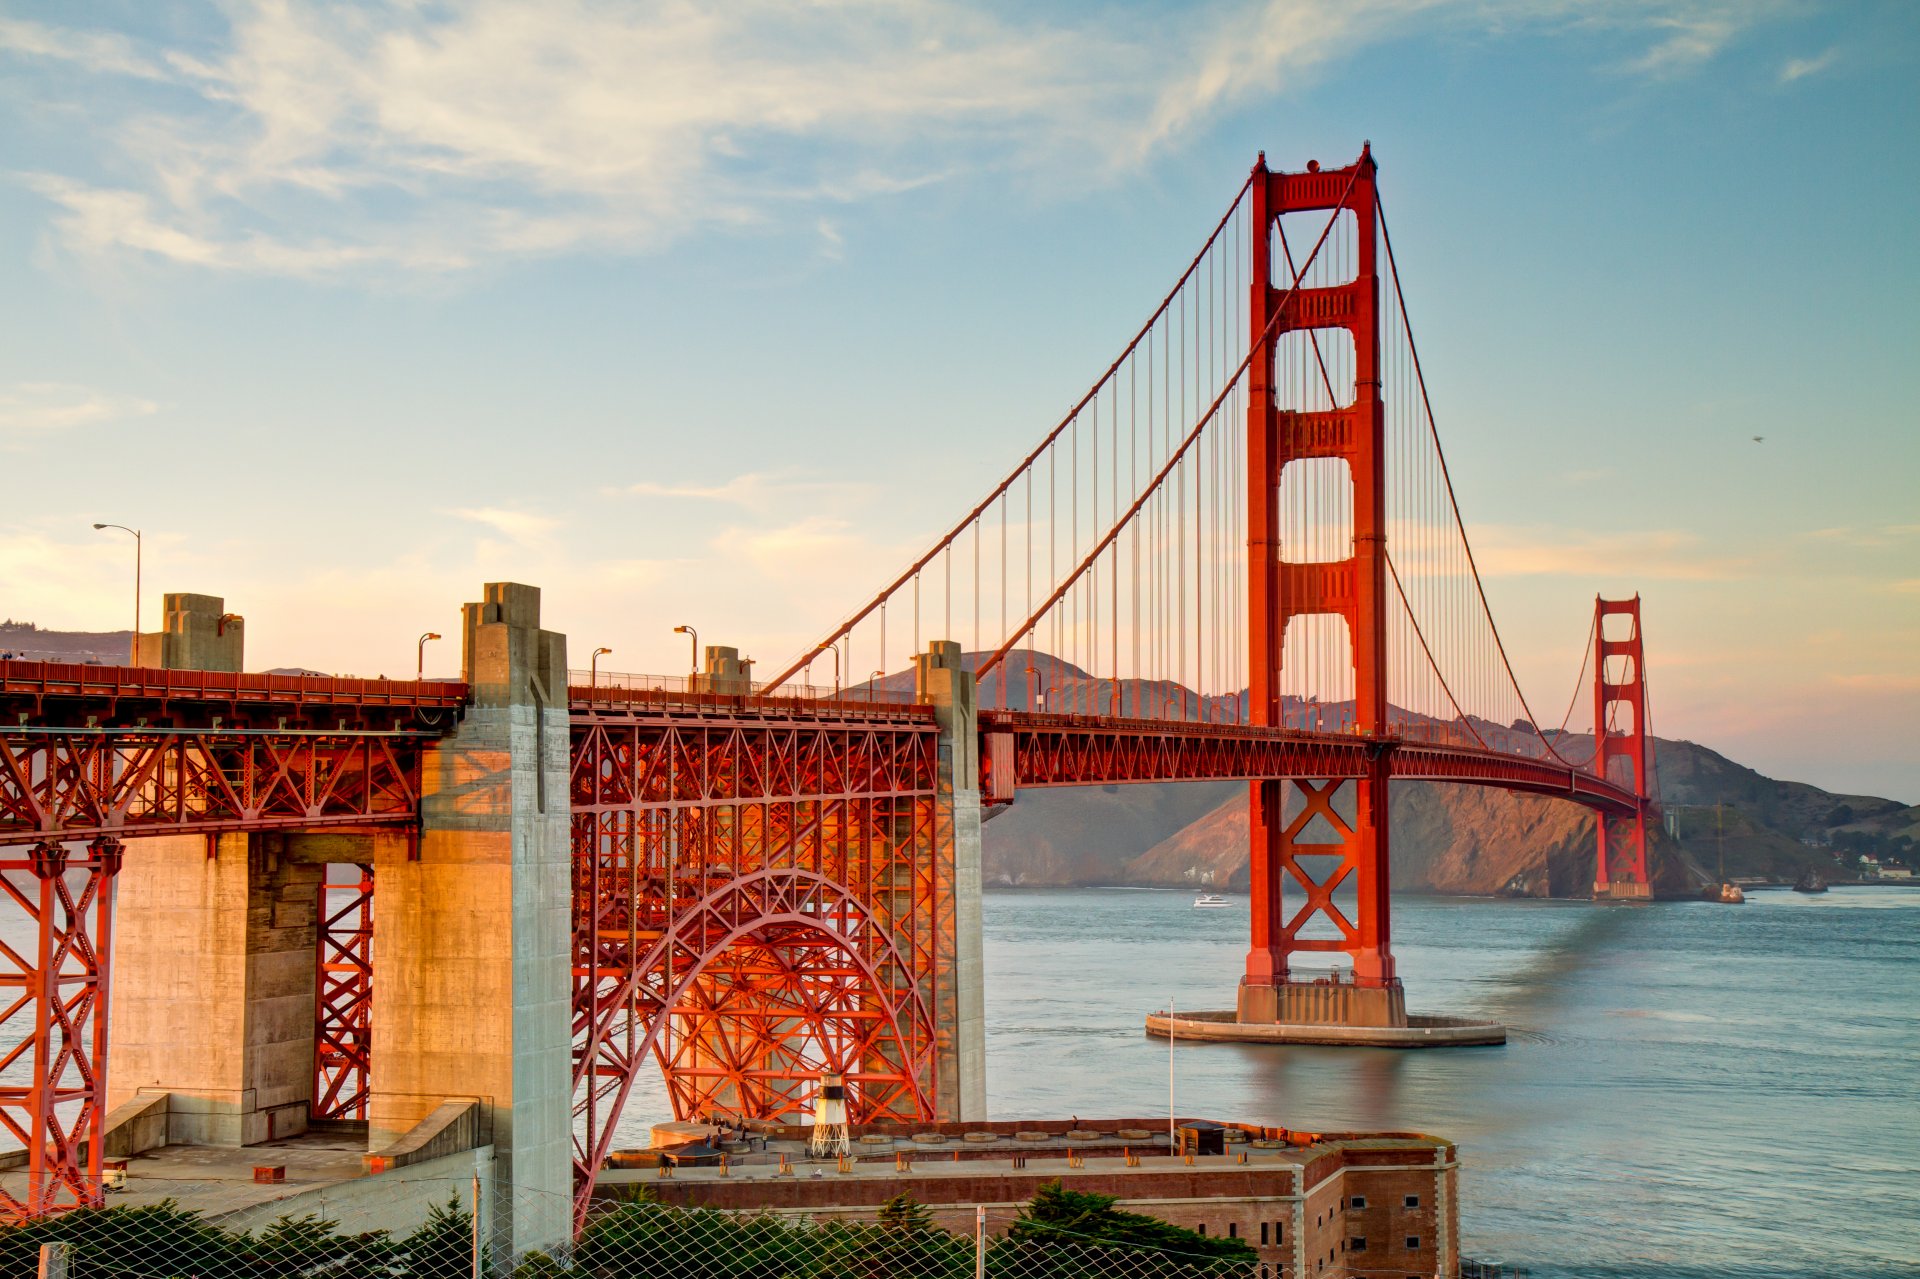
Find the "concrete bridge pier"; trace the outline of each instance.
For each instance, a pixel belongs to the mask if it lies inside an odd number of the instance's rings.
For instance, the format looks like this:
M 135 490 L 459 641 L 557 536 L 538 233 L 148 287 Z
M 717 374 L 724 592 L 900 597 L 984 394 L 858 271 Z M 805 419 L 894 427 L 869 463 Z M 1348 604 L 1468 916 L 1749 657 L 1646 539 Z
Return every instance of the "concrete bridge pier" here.
M 982 911 L 982 857 L 977 688 L 974 675 L 963 667 L 961 646 L 954 641 L 935 641 L 915 660 L 916 700 L 933 707 L 940 730 L 936 846 L 943 855 L 950 849 L 954 947 L 938 976 L 940 1041 L 938 1079 L 939 1119 L 946 1121 L 984 1121 L 986 1117 Z
M 491 582 L 481 603 L 465 605 L 462 636 L 463 676 L 472 689 L 472 704 L 456 730 L 427 752 L 422 764 L 421 832 L 413 856 L 403 840 L 381 840 L 376 850 L 376 909 L 369 1144 L 374 1151 L 402 1140 L 448 1101 L 477 1100 L 496 1154 L 496 1254 L 565 1247 L 572 1227 L 569 719 L 565 637 L 541 628 L 538 588 Z
M 418 839 L 397 832 L 301 831 L 140 839 L 124 858 L 115 942 L 109 1108 L 139 1109 L 149 1143 L 244 1147 L 305 1132 L 313 1102 L 319 894 L 327 862 L 373 863 L 378 875 L 368 1146 L 374 1171 L 397 1170 L 460 1154 L 460 1187 L 493 1155 L 490 1217 L 496 1257 L 567 1246 L 572 1224 L 569 728 L 564 637 L 540 629 L 537 588 L 489 583 L 483 602 L 465 606 L 462 664 L 474 701 L 452 732 L 424 752 Z M 142 650 L 168 666 L 240 670 L 238 631 L 215 596 L 169 595 L 168 632 L 142 638 Z
M 290 860 L 279 837 L 232 834 L 152 837 L 134 841 L 119 876 L 112 996 L 110 1068 L 107 1072 L 109 1113 L 146 1095 L 169 1094 L 161 1142 L 230 1146 L 249 1145 L 305 1132 L 312 1095 L 317 909 L 321 867 Z M 187 593 L 166 594 L 165 629 L 137 637 L 142 666 L 236 672 L 243 668 L 243 628 L 219 597 Z

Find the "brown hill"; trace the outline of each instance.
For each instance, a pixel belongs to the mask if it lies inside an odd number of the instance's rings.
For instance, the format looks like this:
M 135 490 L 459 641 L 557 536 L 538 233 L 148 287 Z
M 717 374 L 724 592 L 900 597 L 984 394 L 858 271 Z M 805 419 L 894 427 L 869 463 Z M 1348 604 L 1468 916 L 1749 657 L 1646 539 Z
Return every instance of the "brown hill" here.
M 1912 863 L 1920 810 L 1876 797 L 1837 795 L 1806 784 L 1772 780 L 1691 742 L 1658 740 L 1657 777 L 1664 813 L 1676 832 L 1654 832 L 1649 855 L 1657 892 L 1682 894 L 1718 876 L 1723 856 L 1726 876 L 1791 880 L 1810 867 L 1831 878 L 1853 878 L 1861 850 Z M 1009 813 L 987 826 L 984 851 L 990 884 L 1246 885 L 1248 860 L 1245 785 L 1209 783 L 1024 792 Z M 1394 883 L 1400 889 L 1455 894 L 1584 895 L 1591 888 L 1595 839 L 1590 813 L 1565 801 L 1476 787 L 1406 781 L 1395 786 L 1391 811 Z M 1579 759 L 1579 742 L 1566 746 Z

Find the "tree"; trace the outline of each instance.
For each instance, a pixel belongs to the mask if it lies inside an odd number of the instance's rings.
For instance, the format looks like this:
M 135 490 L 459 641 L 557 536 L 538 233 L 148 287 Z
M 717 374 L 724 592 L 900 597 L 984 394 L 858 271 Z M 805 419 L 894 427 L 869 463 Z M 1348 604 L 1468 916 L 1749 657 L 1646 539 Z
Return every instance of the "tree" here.
M 898 1234 L 931 1230 L 935 1228 L 931 1214 L 925 1207 L 917 1202 L 910 1193 L 904 1192 L 887 1200 L 880 1209 L 878 1219 L 880 1227 L 889 1233 Z
M 1829 827 L 1834 827 L 1846 825 L 1854 821 L 1856 815 L 1849 805 L 1842 803 L 1837 805 L 1827 814 L 1824 824 Z
M 1154 1217 L 1116 1210 L 1114 1196 L 1066 1190 L 1057 1180 L 1042 1186 L 1009 1231 L 1009 1240 L 1030 1254 L 1035 1245 L 1052 1245 L 1045 1254 L 1023 1255 L 1023 1262 L 1036 1275 L 1068 1276 L 1098 1273 L 1111 1268 L 1113 1248 L 1135 1250 L 1130 1271 L 1170 1276 L 1247 1273 L 1258 1258 L 1254 1248 L 1238 1238 L 1206 1236 Z
M 456 1193 L 451 1196 L 445 1206 L 435 1205 L 419 1228 L 400 1243 L 398 1251 L 404 1264 L 400 1272 L 410 1279 L 470 1279 L 472 1274 L 473 1216 L 461 1207 Z

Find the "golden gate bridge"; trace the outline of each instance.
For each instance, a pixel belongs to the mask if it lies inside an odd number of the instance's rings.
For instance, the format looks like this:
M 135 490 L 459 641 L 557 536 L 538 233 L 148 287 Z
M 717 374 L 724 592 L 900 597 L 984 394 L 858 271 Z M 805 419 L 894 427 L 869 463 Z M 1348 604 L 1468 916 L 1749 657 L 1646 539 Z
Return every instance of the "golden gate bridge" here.
M 1519 687 L 1485 594 L 1447 467 L 1369 149 L 1349 166 L 1283 174 L 1259 161 L 1158 307 L 1077 404 L 946 534 L 769 680 L 717 645 L 687 679 L 567 671 L 564 638 L 540 629 L 537 590 L 497 583 L 463 617 L 463 680 L 438 682 L 240 674 L 237 649 L 201 642 L 223 606 L 207 597 L 169 596 L 167 666 L 0 664 L 0 890 L 36 943 L 0 946 L 0 1120 L 21 1148 L 0 1209 L 19 1219 L 101 1202 L 102 1157 L 124 1115 L 174 1095 L 174 1137 L 241 1144 L 329 1118 L 366 1121 L 372 1155 L 421 1130 L 449 1097 L 484 1097 L 504 1178 L 564 1184 L 583 1208 L 636 1078 L 658 1067 L 677 1114 L 767 1119 L 804 1113 L 823 1074 L 843 1075 L 853 1121 L 984 1117 L 979 838 L 981 813 L 1031 788 L 1232 779 L 1250 784 L 1252 906 L 1234 1023 L 1408 1024 L 1392 943 L 1387 795 L 1393 778 L 1418 778 L 1557 796 L 1596 813 L 1595 895 L 1645 898 L 1652 776 L 1638 601 L 1598 601 L 1574 697 L 1558 727 L 1542 722 Z M 297 992 L 314 1010 L 307 1031 L 240 1055 L 201 1052 L 168 1019 L 247 1028 L 264 953 L 310 956 Z M 264 940 L 229 916 L 298 898 L 313 908 Z M 531 1219 L 513 1228 L 537 1244 L 559 1227 Z M 1331 964 L 1342 998 L 1308 998 L 1326 975 Z

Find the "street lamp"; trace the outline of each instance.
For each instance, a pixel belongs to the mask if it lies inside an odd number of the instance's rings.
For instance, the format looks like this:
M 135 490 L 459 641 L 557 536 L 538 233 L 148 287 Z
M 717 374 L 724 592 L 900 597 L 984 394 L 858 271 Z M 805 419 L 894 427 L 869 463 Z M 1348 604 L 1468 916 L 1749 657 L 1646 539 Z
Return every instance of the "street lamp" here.
M 417 645 L 417 665 L 416 680 L 424 680 L 424 647 L 427 642 L 438 640 L 443 637 L 438 633 L 428 632 L 420 636 Z
M 881 682 L 885 677 L 884 670 L 876 669 L 870 676 L 870 700 L 877 700 L 881 689 Z
M 842 676 L 840 651 L 838 644 L 822 646 L 822 650 L 815 651 L 830 651 L 834 659 L 834 693 L 837 698 L 840 692 Z
M 140 628 L 141 573 L 143 540 L 141 531 L 123 525 L 104 523 L 95 523 L 91 526 L 97 531 L 111 529 L 129 532 L 136 540 L 136 576 L 134 626 L 129 649 L 129 666 L 138 665 L 138 651 Z
M 690 658 L 690 676 L 697 676 L 699 672 L 699 647 L 697 631 L 692 625 L 678 625 L 673 628 L 674 632 L 689 635 L 691 651 Z
M 590 686 L 597 687 L 597 662 L 599 656 L 610 654 L 614 651 L 608 647 L 599 647 L 594 649 L 590 659 Z

